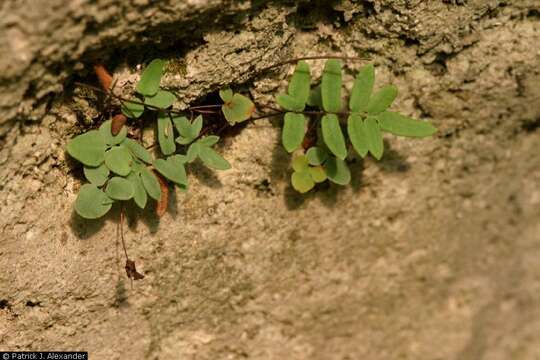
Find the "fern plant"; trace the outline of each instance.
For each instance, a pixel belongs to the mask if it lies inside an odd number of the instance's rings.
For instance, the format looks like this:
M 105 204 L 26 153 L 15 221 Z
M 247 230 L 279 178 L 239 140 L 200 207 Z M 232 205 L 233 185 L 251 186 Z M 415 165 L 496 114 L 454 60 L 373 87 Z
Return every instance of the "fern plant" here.
M 375 73 L 373 64 L 364 66 L 357 75 L 349 98 L 347 111 L 342 106 L 342 65 L 339 59 L 328 59 L 325 65 L 320 86 L 311 88 L 310 71 L 309 65 L 303 61 L 299 62 L 290 81 L 287 94 L 278 95 L 275 100 L 285 110 L 282 138 L 283 147 L 290 153 L 300 151 L 293 160 L 292 186 L 298 191 L 304 193 L 312 189 L 316 184 L 328 180 L 340 185 L 347 185 L 351 179 L 351 174 L 345 161 L 349 154 L 349 143 L 356 153 L 363 158 L 369 154 L 378 160 L 382 157 L 384 149 L 382 132 L 387 132 L 398 136 L 415 137 L 427 137 L 435 133 L 437 129 L 427 122 L 416 120 L 388 109 L 399 93 L 394 85 L 387 85 L 374 92 Z M 321 135 L 316 145 L 305 150 L 301 149 L 309 119 L 317 125 L 317 133 Z M 306 112 L 306 106 L 313 109 Z
M 157 138 L 159 146 L 159 152 L 156 158 L 136 140 L 128 137 L 127 127 L 123 126 L 116 135 L 112 119 L 103 123 L 98 130 L 91 130 L 72 139 L 67 146 L 68 153 L 83 164 L 85 176 L 89 183 L 82 186 L 75 204 L 75 210 L 82 218 L 95 219 L 103 216 L 110 210 L 114 202 L 133 200 L 138 207 L 145 208 L 149 197 L 162 202 L 162 192 L 167 188 L 160 185 L 160 175 L 186 192 L 188 186 L 186 166 L 198 159 L 207 167 L 217 170 L 228 170 L 231 164 L 213 149 L 220 137 L 215 135 L 204 136 L 201 132 L 203 128 L 203 117 L 199 115 L 192 121 L 182 115 L 178 116 L 168 109 L 176 99 L 174 94 L 159 87 L 165 62 L 157 58 L 146 67 L 136 87 L 136 96 L 131 99 L 122 99 L 121 104 L 122 113 L 129 118 L 137 119 L 146 111 L 156 112 L 157 121 Z M 221 92 L 225 102 L 222 107 L 227 120 L 232 124 L 247 120 L 253 111 L 255 105 L 247 98 L 228 89 Z

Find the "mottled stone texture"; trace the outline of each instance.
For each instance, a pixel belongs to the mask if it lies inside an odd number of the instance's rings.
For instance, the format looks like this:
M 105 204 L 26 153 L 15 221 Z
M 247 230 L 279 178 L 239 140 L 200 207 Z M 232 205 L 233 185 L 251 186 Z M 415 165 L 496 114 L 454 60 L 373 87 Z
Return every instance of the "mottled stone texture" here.
M 540 76 L 540 1 L 456 0 L 290 1 L 2 0 L 0 10 L 0 350 L 87 349 L 95 359 L 387 359 L 526 360 L 540 358 Z M 96 84 L 90 66 L 101 61 L 115 73 L 118 90 L 128 95 L 139 73 L 140 66 L 156 56 L 170 60 L 163 84 L 179 94 L 178 107 L 200 100 L 227 84 L 265 103 L 284 88 L 288 67 L 262 73 L 263 67 L 296 56 L 334 53 L 372 58 L 380 83 L 392 82 L 400 88 L 396 110 L 432 121 L 440 130 L 434 138 L 422 140 L 386 138 L 387 152 L 380 163 L 369 159 L 353 164 L 353 184 L 345 188 L 330 186 L 303 197 L 294 193 L 289 186 L 289 156 L 278 146 L 279 128 L 266 121 L 256 122 L 224 139 L 220 151 L 232 164 L 234 169 L 216 174 L 195 166 L 190 172 L 190 192 L 173 195 L 167 215 L 158 222 L 151 208 L 141 214 L 131 212 L 126 237 L 128 250 L 146 277 L 131 288 L 123 270 L 122 255 L 116 236 L 118 209 L 102 221 L 85 222 L 72 213 L 72 205 L 82 179 L 80 168 L 63 151 L 67 139 L 102 120 L 100 100 L 74 81 Z M 347 62 L 346 86 L 362 63 Z M 314 74 L 320 75 L 323 61 L 313 61 Z

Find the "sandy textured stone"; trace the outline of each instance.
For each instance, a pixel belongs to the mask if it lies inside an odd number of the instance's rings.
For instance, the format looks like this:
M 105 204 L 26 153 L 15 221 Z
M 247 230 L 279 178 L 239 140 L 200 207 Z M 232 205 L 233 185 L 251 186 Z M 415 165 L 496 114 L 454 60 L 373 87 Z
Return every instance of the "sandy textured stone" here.
M 536 0 L 403 1 L 395 0 L 317 2 L 267 1 L 49 1 L 45 2 L 4 0 L 0 6 L 0 329 L 0 350 L 87 350 L 94 358 L 121 359 L 460 359 L 534 359 L 540 357 L 540 154 L 540 106 L 540 3 Z M 190 168 L 190 193 L 175 193 L 161 222 L 155 218 L 151 207 L 143 213 L 130 212 L 126 236 L 128 251 L 146 277 L 131 287 L 124 273 L 122 251 L 116 236 L 119 209 L 99 221 L 85 222 L 73 213 L 73 204 L 82 179 L 81 168 L 65 155 L 65 144 L 72 136 L 101 121 L 99 97 L 73 82 L 95 83 L 90 66 L 101 60 L 115 73 L 118 93 L 129 94 L 144 64 L 156 56 L 170 60 L 163 84 L 179 95 L 178 108 L 200 100 L 225 85 L 250 94 L 260 102 L 269 102 L 285 85 L 289 68 L 262 73 L 265 66 L 296 56 L 331 53 L 370 57 L 377 68 L 378 84 L 393 82 L 400 90 L 396 110 L 432 121 L 440 130 L 434 138 L 421 140 L 386 138 L 387 151 L 381 162 L 370 160 L 353 164 L 353 184 L 347 188 L 328 186 L 304 197 L 289 187 L 289 156 L 279 146 L 279 129 L 266 121 L 256 122 L 224 140 L 220 150 L 234 168 L 216 173 L 197 167 Z M 347 86 L 361 63 L 349 61 L 345 78 Z M 312 61 L 315 75 L 320 75 L 324 61 Z

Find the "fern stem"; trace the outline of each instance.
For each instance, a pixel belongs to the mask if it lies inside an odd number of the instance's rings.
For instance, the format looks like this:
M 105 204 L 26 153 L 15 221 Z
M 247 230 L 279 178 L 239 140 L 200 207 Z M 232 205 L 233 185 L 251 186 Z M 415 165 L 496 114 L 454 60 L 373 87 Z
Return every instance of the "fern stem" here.
M 321 55 L 319 56 L 310 56 L 294 58 L 281 62 L 263 68 L 257 71 L 260 72 L 264 72 L 272 69 L 278 67 L 290 64 L 293 64 L 303 60 L 311 60 L 334 59 L 338 59 L 346 61 L 368 61 L 372 58 L 362 57 L 351 57 L 335 55 Z

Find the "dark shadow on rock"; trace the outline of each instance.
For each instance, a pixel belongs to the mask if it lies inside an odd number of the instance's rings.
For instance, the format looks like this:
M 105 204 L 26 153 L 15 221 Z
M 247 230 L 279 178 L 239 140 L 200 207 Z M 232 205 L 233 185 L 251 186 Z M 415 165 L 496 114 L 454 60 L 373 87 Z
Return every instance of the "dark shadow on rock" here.
M 364 160 L 360 158 L 354 158 L 349 164 L 349 168 L 351 172 L 351 181 L 350 185 L 353 190 L 353 192 L 357 193 L 362 190 L 363 180 Z
M 73 210 L 68 224 L 72 231 L 75 236 L 81 240 L 85 240 L 91 237 L 100 231 L 108 220 L 116 221 L 119 217 L 119 210 L 118 206 L 113 205 L 110 211 L 104 216 L 98 219 L 85 219 L 78 215 L 74 209 Z
M 339 194 L 345 187 L 334 184 L 327 181 L 317 185 L 307 193 L 303 194 L 300 193 L 295 190 L 289 182 L 283 194 L 286 206 L 288 210 L 296 210 L 314 200 L 318 198 L 324 206 L 331 208 L 335 207 L 338 202 L 338 198 Z
M 340 194 L 350 186 L 355 194 L 361 191 L 363 183 L 362 180 L 362 175 L 364 167 L 363 159 L 354 159 L 347 163 L 351 172 L 351 184 L 344 186 L 332 183 L 328 180 L 315 186 L 312 190 L 305 194 L 300 194 L 294 189 L 290 183 L 290 175 L 293 170 L 287 169 L 289 171 L 288 176 L 284 181 L 288 181 L 288 185 L 285 190 L 284 195 L 286 206 L 289 210 L 295 210 L 314 199 L 318 198 L 325 207 L 332 208 L 338 205 Z
M 298 10 L 287 16 L 288 24 L 303 30 L 311 30 L 317 27 L 317 25 L 327 23 L 332 24 L 339 23 L 344 24 L 343 12 L 338 11 L 333 7 L 339 2 L 336 0 L 311 0 L 313 1 L 301 2 L 297 2 Z M 282 6 L 290 6 L 290 1 L 287 0 L 259 1 L 255 1 L 254 4 L 270 3 L 270 4 Z
M 115 294 L 115 298 L 113 303 L 112 306 L 116 308 L 122 308 L 129 307 L 128 298 L 125 282 L 124 278 L 119 277 L 116 283 Z
M 155 234 L 159 229 L 159 225 L 160 223 L 159 218 L 156 214 L 156 206 L 157 202 L 148 196 L 147 204 L 144 209 L 140 209 L 134 202 L 130 201 L 125 204 L 125 212 L 128 226 L 130 230 L 135 232 L 137 228 L 140 221 L 148 227 L 150 233 Z M 169 192 L 169 205 L 167 211 L 169 211 L 171 199 L 171 195 Z
M 286 152 L 281 144 L 280 131 L 275 140 L 275 146 L 272 152 L 272 156 L 270 174 L 270 182 L 275 183 L 281 181 L 288 181 L 290 174 L 289 175 L 290 169 L 291 155 Z
M 132 231 L 136 231 L 137 228 L 140 221 L 148 227 L 150 233 L 154 234 L 158 232 L 160 223 L 160 219 L 156 213 L 156 208 L 157 202 L 153 199 L 149 197 L 145 209 L 141 209 L 132 201 L 127 202 L 125 205 L 125 210 L 128 226 Z M 180 213 L 180 205 L 178 199 L 177 191 L 183 192 L 174 185 L 169 184 L 167 211 L 166 211 L 173 219 L 177 219 Z
M 319 198 L 324 207 L 332 208 L 336 206 L 338 202 L 339 193 L 345 189 L 345 186 L 338 185 L 330 182 L 330 180 L 318 185 L 316 188 L 313 196 Z
M 119 224 L 121 203 L 115 203 L 109 212 L 101 218 L 93 220 L 85 219 L 81 217 L 73 210 L 69 223 L 70 228 L 75 236 L 82 240 L 88 239 L 100 231 L 108 221 L 114 222 L 115 224 Z M 131 231 L 136 232 L 140 220 L 148 227 L 149 231 L 153 234 L 158 231 L 160 222 L 155 211 L 156 201 L 148 197 L 148 203 L 144 210 L 139 208 L 133 201 L 128 201 L 123 203 L 125 216 L 124 233 L 128 227 Z M 175 193 L 171 190 L 169 193 L 169 202 L 167 211 L 175 218 L 178 213 L 176 202 L 177 202 Z
M 182 195 L 184 192 L 184 190 L 180 190 L 176 185 L 169 184 L 169 195 L 167 209 L 167 213 L 169 213 L 170 214 L 172 218 L 176 220 L 179 214 L 179 207 L 180 205 L 178 199 L 178 192 L 179 190 Z
M 264 178 L 266 179 L 263 179 L 259 182 L 253 185 L 253 187 L 257 192 L 257 196 L 260 197 L 270 198 L 276 195 L 276 191 L 275 187 L 273 183 L 271 183 L 270 179 Z
M 66 164 L 69 169 L 67 175 L 72 177 L 80 181 L 82 187 L 83 183 L 87 182 L 86 178 L 84 174 L 84 166 L 78 161 L 71 157 L 67 151 L 68 150 L 64 150 L 65 166 Z M 89 131 L 92 128 L 88 128 Z M 76 135 L 72 137 L 79 136 L 77 135 Z M 81 134 L 84 133 L 83 131 Z
M 385 150 L 383 156 L 380 161 L 376 161 L 375 163 L 382 171 L 387 172 L 406 172 L 410 169 L 410 165 L 401 154 L 391 148 L 391 147 L 386 140 L 384 143 Z
M 345 187 L 331 183 L 328 181 L 317 185 L 307 193 L 303 194 L 300 193 L 295 190 L 290 183 L 288 185 L 285 190 L 283 195 L 287 209 L 292 210 L 296 210 L 314 200 L 318 198 L 324 206 L 331 208 L 335 207 L 338 203 L 339 193 L 345 189 Z
M 263 5 L 257 7 L 247 8 L 241 11 L 223 11 L 222 4 L 215 6 L 209 6 L 203 11 L 194 12 L 190 17 L 169 22 L 160 22 L 153 26 L 147 26 L 139 36 L 144 39 L 159 39 L 159 41 L 134 41 L 126 42 L 113 40 L 104 47 L 90 49 L 81 57 L 91 64 L 99 62 L 106 62 L 115 66 L 125 61 L 133 67 L 150 59 L 155 58 L 157 53 L 162 58 L 178 59 L 184 57 L 186 53 L 204 43 L 205 34 L 229 28 L 233 24 L 239 30 L 244 30 L 250 21 L 245 21 L 248 17 L 258 13 L 264 9 Z M 88 23 L 86 31 L 95 32 L 100 31 L 100 24 Z
M 294 189 L 291 184 L 288 184 L 288 185 L 285 189 L 284 193 L 283 193 L 285 204 L 288 210 L 295 210 L 300 208 L 308 199 L 309 195 L 301 194 Z
M 213 189 L 217 189 L 223 186 L 221 182 L 213 170 L 205 166 L 198 161 L 192 163 L 192 170 L 190 174 L 194 175 L 202 184 Z

